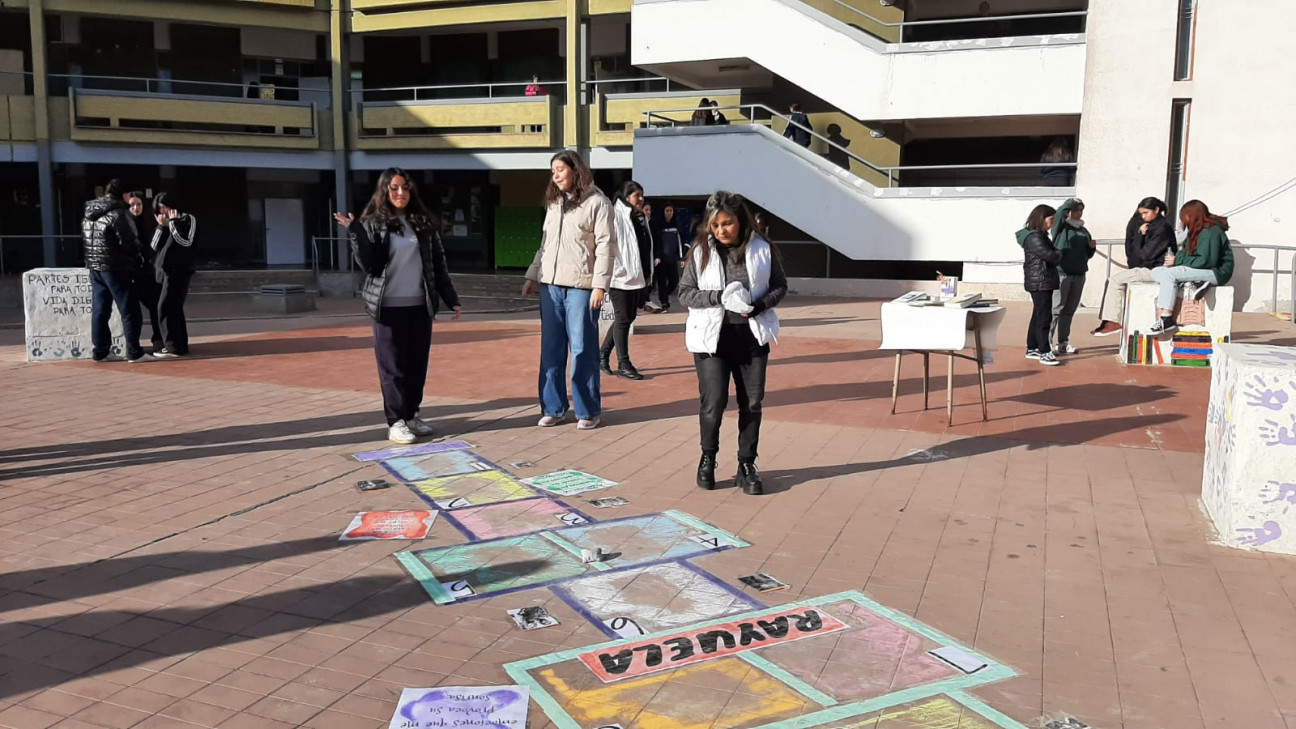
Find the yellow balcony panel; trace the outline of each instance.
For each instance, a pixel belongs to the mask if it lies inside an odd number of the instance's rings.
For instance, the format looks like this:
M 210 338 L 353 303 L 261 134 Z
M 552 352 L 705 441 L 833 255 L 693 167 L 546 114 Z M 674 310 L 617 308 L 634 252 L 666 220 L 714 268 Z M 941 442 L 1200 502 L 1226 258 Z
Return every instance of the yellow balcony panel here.
M 5 96 L 0 98 L 3 104 L 0 108 L 0 139 L 11 141 L 35 141 L 35 117 L 34 98 L 30 96 Z
M 665 112 L 658 115 L 682 124 L 688 124 L 692 113 L 704 98 L 715 101 L 721 107 L 741 104 L 741 94 L 739 90 L 714 90 L 708 91 L 627 93 L 600 95 L 597 103 L 590 111 L 591 142 L 594 146 L 611 147 L 632 145 L 634 130 L 647 122 L 646 112 L 675 109 L 682 110 L 677 112 Z M 747 115 L 736 109 L 728 109 L 722 111 L 732 123 L 740 123 L 748 121 Z M 666 123 L 660 118 L 654 118 L 653 124 Z
M 315 0 L 235 0 L 239 2 L 250 4 L 277 5 L 311 8 L 315 8 L 316 5 Z
M 494 99 L 455 99 L 423 101 L 369 102 L 360 107 L 358 146 L 365 149 L 388 149 L 401 146 L 436 149 L 457 148 L 551 147 L 560 108 L 553 96 Z
M 897 43 L 901 41 L 901 29 L 898 24 L 904 20 L 904 11 L 896 6 L 884 6 L 872 0 L 801 0 L 807 5 L 839 21 L 858 28 L 886 42 Z
M 633 0 L 589 0 L 588 11 L 590 15 L 600 15 L 630 13 Z
M 445 26 L 552 19 L 565 17 L 567 12 L 567 0 L 526 0 L 518 2 L 490 3 L 475 5 L 448 4 L 444 7 L 436 7 L 442 2 L 410 2 L 406 0 L 353 0 L 352 30 L 358 33 Z
M 167 0 L 138 0 L 106 2 L 99 0 L 44 0 L 43 8 L 46 13 L 66 13 L 122 17 L 136 19 L 161 18 L 174 22 L 240 26 L 274 27 L 325 33 L 329 31 L 329 12 L 314 10 L 314 2 L 302 4 L 295 0 L 238 0 L 220 3 Z
M 177 144 L 207 146 L 283 147 L 298 149 L 319 149 L 314 105 L 306 102 L 282 102 L 123 92 L 74 90 L 69 99 L 70 133 L 73 140 L 99 141 L 116 140 L 147 144 Z M 159 129 L 159 122 L 168 126 Z

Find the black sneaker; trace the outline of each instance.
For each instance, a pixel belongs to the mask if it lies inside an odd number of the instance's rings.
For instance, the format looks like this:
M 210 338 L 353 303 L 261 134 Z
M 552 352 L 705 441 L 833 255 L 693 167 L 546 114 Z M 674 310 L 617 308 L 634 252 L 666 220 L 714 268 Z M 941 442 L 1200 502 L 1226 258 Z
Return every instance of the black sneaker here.
M 1210 282 L 1203 281 L 1201 282 L 1192 282 L 1185 285 L 1184 296 L 1185 299 L 1196 300 L 1212 285 Z
M 1040 359 L 1041 355 L 1039 351 L 1034 349 L 1028 349 L 1025 354 L 1025 358 L 1030 359 Z
M 1155 324 L 1149 328 L 1148 333 L 1150 335 L 1157 336 L 1172 333 L 1177 330 L 1178 326 L 1172 317 L 1163 317 Z

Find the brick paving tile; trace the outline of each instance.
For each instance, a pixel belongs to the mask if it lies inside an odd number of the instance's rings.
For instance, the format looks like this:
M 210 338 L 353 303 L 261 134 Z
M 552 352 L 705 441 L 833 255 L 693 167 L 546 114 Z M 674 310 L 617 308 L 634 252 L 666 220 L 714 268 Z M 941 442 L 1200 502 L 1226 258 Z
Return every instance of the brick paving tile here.
M 745 538 L 751 547 L 702 556 L 695 563 L 734 586 L 737 576 L 767 570 L 791 586 L 760 597 L 771 606 L 851 589 L 931 625 L 1017 669 L 1022 675 L 973 690 L 974 695 L 1027 726 L 1068 713 L 1099 727 L 1296 727 L 1296 559 L 1220 549 L 1198 507 L 1208 371 L 1118 366 L 1110 342 L 1088 342 L 1059 369 L 1034 367 L 1019 357 L 1026 310 L 1010 303 L 996 364 L 988 369 L 991 421 L 976 420 L 973 372 L 957 369 L 955 426 L 946 423 L 936 381 L 932 410 L 920 410 L 918 358 L 904 358 L 898 415 L 888 415 L 892 356 L 878 351 L 877 302 L 794 299 L 779 309 L 787 325 L 772 356 L 761 446 L 767 497 L 749 498 L 732 488 L 735 414 L 725 418 L 716 491 L 696 490 L 696 381 L 680 340 L 681 314 L 640 319 L 634 342 L 644 382 L 604 379 L 605 426 L 591 433 L 534 427 L 535 314 L 439 324 L 424 412 L 446 437 L 468 439 L 494 462 L 531 461 L 522 476 L 573 466 L 616 480 L 629 505 L 593 515 L 604 518 L 680 509 Z M 195 357 L 143 367 L 21 364 L 20 331 L 0 329 L 0 374 L 6 384 L 0 481 L 0 727 L 224 727 L 385 727 L 402 687 L 508 682 L 503 663 L 604 641 L 603 634 L 543 589 L 446 606 L 433 605 L 390 556 L 407 543 L 340 543 L 336 535 L 356 511 L 423 506 L 404 488 L 362 496 L 350 483 L 387 474 L 345 456 L 385 445 L 367 325 L 360 317 L 202 323 L 195 327 Z M 522 634 L 504 612 L 526 604 L 546 604 L 563 625 Z M 107 436 L 69 436 L 42 413 L 73 407 Z M 1235 341 L 1276 341 L 1269 318 L 1236 315 Z M 730 688 L 703 678 L 671 688 L 685 701 Z M 440 522 L 422 547 L 462 541 Z M 168 400 L 174 408 L 141 419 L 138 402 Z M 531 726 L 552 725 L 533 704 Z M 521 357 L 499 357 L 501 340 Z

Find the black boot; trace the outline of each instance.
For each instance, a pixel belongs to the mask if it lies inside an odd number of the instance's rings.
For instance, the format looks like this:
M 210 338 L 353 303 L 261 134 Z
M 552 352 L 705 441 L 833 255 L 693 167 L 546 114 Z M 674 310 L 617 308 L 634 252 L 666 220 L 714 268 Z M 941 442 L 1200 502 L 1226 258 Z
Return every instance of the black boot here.
M 744 493 L 750 495 L 763 495 L 763 484 L 758 470 L 755 465 L 754 461 L 740 461 L 735 479 L 736 485 L 743 490 Z
M 715 454 L 703 453 L 699 462 L 697 473 L 697 486 L 702 489 L 707 490 L 712 490 L 715 486 L 715 479 L 716 459 Z
M 610 358 L 611 352 L 610 351 L 600 351 L 600 357 L 599 368 L 600 372 L 610 375 L 615 374 L 610 365 Z
M 639 373 L 632 363 L 628 361 L 621 363 L 615 374 L 623 378 L 633 380 L 644 380 L 643 374 Z

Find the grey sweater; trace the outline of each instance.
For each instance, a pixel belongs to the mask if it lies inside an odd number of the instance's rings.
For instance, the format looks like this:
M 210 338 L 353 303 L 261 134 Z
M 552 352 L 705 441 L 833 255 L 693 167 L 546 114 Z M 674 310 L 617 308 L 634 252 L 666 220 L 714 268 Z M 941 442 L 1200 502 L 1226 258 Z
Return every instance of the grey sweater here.
M 680 303 L 689 308 L 702 308 L 722 306 L 721 291 L 699 290 L 698 283 L 697 257 L 700 251 L 692 252 L 682 273 L 677 293 Z M 787 294 L 787 280 L 778 254 L 772 250 L 769 289 L 763 296 L 753 302 L 753 315 L 778 305 Z M 724 260 L 726 282 L 738 281 L 750 290 L 750 283 L 744 257 L 732 255 L 732 249 L 717 244 L 714 249 Z M 726 322 L 741 324 L 747 321 L 741 314 L 726 311 Z

